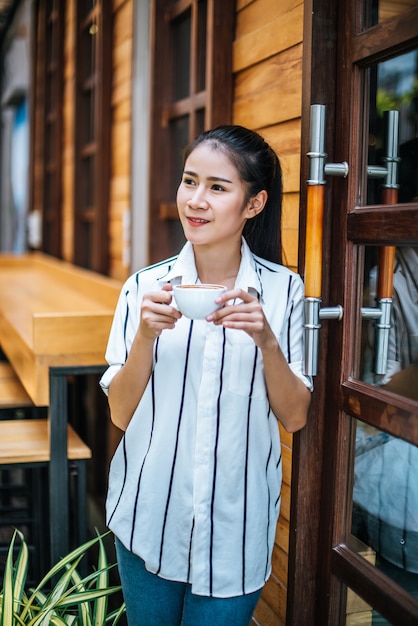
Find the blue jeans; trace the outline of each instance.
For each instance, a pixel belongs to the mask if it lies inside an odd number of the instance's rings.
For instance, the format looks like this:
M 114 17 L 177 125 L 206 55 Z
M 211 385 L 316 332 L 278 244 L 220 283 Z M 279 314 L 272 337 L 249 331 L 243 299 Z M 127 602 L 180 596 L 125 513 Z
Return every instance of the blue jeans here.
M 166 580 L 146 570 L 143 560 L 125 548 L 119 540 L 115 538 L 118 565 L 124 598 L 126 605 L 127 617 L 129 626 L 248 626 L 262 590 L 247 595 L 228 598 L 217 598 L 191 594 L 191 584 Z

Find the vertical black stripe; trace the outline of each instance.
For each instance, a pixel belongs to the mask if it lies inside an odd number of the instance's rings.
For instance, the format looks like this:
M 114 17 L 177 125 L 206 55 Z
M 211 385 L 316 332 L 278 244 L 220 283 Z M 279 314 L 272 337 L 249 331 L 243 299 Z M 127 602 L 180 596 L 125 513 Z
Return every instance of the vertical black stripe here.
M 290 365 L 291 361 L 291 347 L 290 349 L 291 343 L 291 317 L 293 310 L 293 303 L 292 301 L 291 309 L 289 315 L 287 329 L 287 361 Z M 292 281 L 292 277 L 290 275 L 289 278 L 287 296 L 287 302 L 289 303 L 291 285 Z
M 191 583 L 190 577 L 191 575 L 191 554 L 192 550 L 193 536 L 195 523 L 195 519 L 193 516 L 191 532 L 190 534 L 189 549 L 188 563 L 187 582 Z
M 276 471 L 278 470 L 281 464 L 282 460 L 282 455 L 281 452 L 278 461 L 276 465 Z M 281 497 L 281 489 L 280 491 L 277 498 L 276 499 L 275 504 L 276 508 Z
M 272 444 L 270 443 L 269 451 L 266 463 L 265 474 L 266 472 L 267 497 L 268 495 L 267 502 L 267 516 L 266 539 L 266 556 L 265 575 L 265 579 L 268 571 L 269 558 L 270 550 L 269 541 L 270 523 L 271 519 L 270 512 L 271 494 L 270 489 L 268 478 L 268 469 L 272 453 Z
M 161 568 L 164 543 L 164 539 L 167 521 L 169 505 L 172 493 L 172 488 L 177 456 L 178 452 L 179 436 L 184 405 L 185 391 L 186 385 L 188 364 L 193 325 L 193 320 L 191 320 L 190 325 L 187 345 L 185 366 L 184 368 L 182 392 L 178 419 L 176 439 L 175 448 L 169 484 L 169 489 L 164 516 L 160 546 L 159 565 L 156 574 L 160 572 Z
M 141 484 L 143 471 L 151 445 L 154 430 L 156 405 L 155 398 L 155 380 L 154 367 L 151 376 L 151 397 L 152 409 L 151 428 L 148 445 L 146 452 L 143 459 L 139 474 L 136 493 L 133 510 L 132 526 L 131 530 L 130 547 L 131 551 L 133 551 L 133 543 L 136 526 L 136 520 L 138 507 L 138 503 Z M 155 365 L 158 360 L 158 350 L 160 337 L 157 337 L 155 344 Z
M 112 519 L 119 504 L 126 484 L 127 470 L 127 465 L 128 465 L 127 461 L 126 442 L 126 438 L 124 433 L 122 440 L 123 447 L 124 467 L 124 474 L 122 486 L 119 496 L 113 511 L 110 516 L 108 521 L 108 525 L 110 524 Z
M 219 386 L 217 402 L 217 413 L 216 432 L 214 454 L 214 465 L 212 486 L 211 509 L 210 543 L 209 556 L 210 579 L 209 588 L 210 597 L 213 593 L 213 546 L 214 524 L 214 508 L 216 484 L 217 466 L 217 455 L 219 438 L 220 422 L 220 405 L 223 383 L 223 374 L 225 354 L 226 334 L 225 328 L 223 328 L 223 339 L 222 350 L 221 365 L 219 377 Z
M 126 338 L 127 332 L 127 325 L 129 317 L 129 305 L 127 304 L 125 316 L 124 325 L 123 336 L 125 348 L 125 362 L 126 362 L 128 355 L 127 342 Z M 127 297 L 129 293 L 129 291 L 127 291 L 125 295 L 127 299 Z
M 255 352 L 254 356 L 252 376 L 248 401 L 246 436 L 246 449 L 245 458 L 244 481 L 244 491 L 243 498 L 244 502 L 243 511 L 243 527 L 242 550 L 242 593 L 245 594 L 246 557 L 246 534 L 247 520 L 248 498 L 248 468 L 249 446 L 249 442 L 250 422 L 252 398 L 257 362 L 258 349 L 255 345 Z

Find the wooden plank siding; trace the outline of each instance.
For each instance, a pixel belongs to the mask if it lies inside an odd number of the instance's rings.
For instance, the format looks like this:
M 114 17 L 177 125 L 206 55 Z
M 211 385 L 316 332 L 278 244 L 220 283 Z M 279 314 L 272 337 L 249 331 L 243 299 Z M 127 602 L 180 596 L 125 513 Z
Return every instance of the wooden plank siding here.
M 112 115 L 112 153 L 109 218 L 109 251 L 111 276 L 120 279 L 126 278 L 129 269 L 123 262 L 123 220 L 124 214 L 131 209 L 131 175 L 135 175 L 131 171 L 132 101 L 132 70 L 134 7 L 132 0 L 113 0 L 113 58 Z
M 75 13 L 75 0 L 66 3 L 65 37 L 64 48 L 64 65 L 63 124 L 63 134 L 62 181 L 63 188 L 62 199 L 62 253 L 63 259 L 69 262 L 73 262 L 74 252 L 74 166 L 75 160 L 74 147 L 75 131 L 74 126 L 75 104 L 75 64 L 74 43 L 76 34 Z
M 297 269 L 299 208 L 302 80 L 303 2 L 296 0 L 237 0 L 237 6 L 235 38 L 233 48 L 234 95 L 233 100 L 233 123 L 241 124 L 259 131 L 278 153 L 282 165 L 284 195 L 282 228 L 283 250 L 283 262 L 293 269 Z M 292 451 L 292 436 L 281 428 L 283 464 L 283 482 L 281 512 L 278 524 L 274 549 L 272 574 L 264 589 L 253 618 L 253 623 L 262 626 L 283 626 L 286 622 L 286 611 Z

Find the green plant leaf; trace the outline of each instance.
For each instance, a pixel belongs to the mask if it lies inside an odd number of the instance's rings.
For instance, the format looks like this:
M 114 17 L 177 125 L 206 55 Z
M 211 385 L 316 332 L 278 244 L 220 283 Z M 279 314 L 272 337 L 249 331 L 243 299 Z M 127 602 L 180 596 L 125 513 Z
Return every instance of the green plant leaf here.
M 63 596 L 56 604 L 57 607 L 76 605 L 87 602 L 92 601 L 104 595 L 108 596 L 121 589 L 118 585 L 115 587 L 110 587 L 103 589 L 92 590 L 84 592 L 79 593 L 75 593 L 71 595 Z
M 18 555 L 15 564 L 14 589 L 14 611 L 18 612 L 22 597 L 24 593 L 28 569 L 28 548 L 23 535 L 18 529 L 17 533 L 20 539 L 21 543 Z
M 124 604 L 114 612 L 108 613 L 108 597 L 121 589 L 120 585 L 109 586 L 109 571 L 117 564 L 109 564 L 106 556 L 103 539 L 108 533 L 96 537 L 80 546 L 64 557 L 46 574 L 35 588 L 25 589 L 27 575 L 29 554 L 23 535 L 16 530 L 12 538 L 5 567 L 3 588 L 0 592 L 0 626 L 103 626 L 108 623 L 115 626 L 125 611 Z M 91 547 L 99 542 L 97 569 L 82 578 L 77 569 L 82 558 Z M 17 536 L 22 541 L 15 562 L 13 558 Z M 52 581 L 55 585 L 50 589 Z
M 106 620 L 106 622 L 111 622 L 111 626 L 116 626 L 119 621 L 126 611 L 126 607 L 124 602 L 123 602 L 119 609 L 114 610 L 113 612 L 109 614 Z
M 47 582 L 57 574 L 60 570 L 64 568 L 66 564 L 70 564 L 75 558 L 81 557 L 93 546 L 98 542 L 98 538 L 95 537 L 75 549 L 67 555 L 61 559 L 55 566 L 53 566 L 40 582 L 36 589 L 40 589 L 45 586 L 46 582 Z
M 108 587 L 109 581 L 109 574 L 108 576 L 109 569 L 105 549 L 103 541 L 99 535 L 98 569 L 100 573 L 97 579 L 97 588 L 104 589 Z M 107 612 L 108 600 L 108 595 L 103 595 L 97 599 L 94 608 L 94 621 L 93 619 L 94 626 L 102 626 L 105 622 L 105 617 Z
M 28 611 L 37 597 L 38 592 L 45 586 L 47 582 L 60 572 L 68 564 L 70 564 L 72 559 L 77 559 L 74 563 L 69 566 L 73 569 L 76 567 L 83 556 L 86 547 L 83 552 L 82 548 L 86 546 L 84 543 L 83 546 L 81 546 L 62 559 L 47 573 L 33 592 L 21 616 L 25 616 L 27 611 Z M 45 604 L 45 606 L 51 603 L 52 594 L 58 595 L 60 588 L 62 593 L 64 586 L 64 581 L 67 576 L 70 580 L 72 575 L 67 572 L 64 575 L 58 582 L 52 591 L 47 597 Z M 93 545 L 90 541 L 86 543 Z
M 50 625 L 51 624 L 55 626 L 67 626 L 68 624 L 68 622 L 60 617 L 56 616 L 52 616 L 50 621 Z
M 79 555 L 64 573 L 58 581 L 55 586 L 47 597 L 46 601 L 42 608 L 44 613 L 49 616 L 52 616 L 63 595 L 65 595 L 68 585 L 71 580 L 72 575 L 83 555 Z M 33 623 L 33 626 L 43 626 L 44 623 L 49 624 L 49 622 L 44 622 L 37 617 Z
M 3 585 L 2 596 L 1 618 L 0 625 L 3 626 L 13 626 L 14 600 L 14 576 L 13 557 L 14 547 L 17 531 L 15 531 L 12 537 L 9 548 L 5 565 Z

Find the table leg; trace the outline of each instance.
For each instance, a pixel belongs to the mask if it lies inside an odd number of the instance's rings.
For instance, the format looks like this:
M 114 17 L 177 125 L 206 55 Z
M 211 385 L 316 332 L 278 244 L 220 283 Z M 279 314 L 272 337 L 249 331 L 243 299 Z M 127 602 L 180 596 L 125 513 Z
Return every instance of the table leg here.
M 60 559 L 68 554 L 70 548 L 69 541 L 69 490 L 67 448 L 68 396 L 68 375 L 77 376 L 91 374 L 102 374 L 106 367 L 101 365 L 52 367 L 49 372 L 50 394 L 49 420 L 51 453 L 50 457 L 49 480 L 50 514 L 50 552 L 51 566 L 55 565 Z M 85 516 L 85 511 L 81 511 L 82 516 Z
M 67 374 L 60 368 L 50 368 L 50 396 L 49 419 L 51 454 L 50 458 L 49 479 L 50 514 L 50 557 L 52 566 L 68 553 L 69 547 L 68 472 L 67 449 L 67 410 L 68 405 L 67 398 Z

